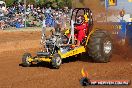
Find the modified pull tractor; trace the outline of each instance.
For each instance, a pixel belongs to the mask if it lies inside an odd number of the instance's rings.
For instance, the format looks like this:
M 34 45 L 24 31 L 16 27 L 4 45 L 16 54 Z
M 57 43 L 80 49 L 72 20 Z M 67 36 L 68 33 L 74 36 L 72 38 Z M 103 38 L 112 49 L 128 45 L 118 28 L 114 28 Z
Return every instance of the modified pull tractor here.
M 60 32 L 60 30 L 56 30 L 54 34 L 53 32 L 50 38 L 45 40 L 45 45 L 46 51 L 44 52 L 37 52 L 37 55 L 34 57 L 32 57 L 30 53 L 25 53 L 22 58 L 22 62 L 23 66 L 29 66 L 34 63 L 45 62 L 49 62 L 54 68 L 58 68 L 60 67 L 62 63 L 62 59 L 65 59 L 71 56 L 74 56 L 79 54 L 84 53 L 88 54 L 93 58 L 94 62 L 98 62 L 105 63 L 110 61 L 110 58 L 112 54 L 112 50 L 113 46 L 111 38 L 108 32 L 104 30 L 100 29 L 93 29 L 93 24 L 92 11 L 88 8 L 76 8 L 72 11 L 71 20 L 71 28 L 67 29 L 64 33 Z M 80 33 L 79 35 L 80 30 L 78 30 L 81 25 L 82 31 L 81 29 L 81 33 L 83 33 L 83 35 L 81 35 L 82 40 L 80 41 L 78 40 L 80 37 Z M 77 45 L 78 43 L 78 46 L 75 45 Z M 85 24 L 85 28 L 84 26 Z M 79 43 L 77 42 L 79 41 Z M 79 20 L 80 19 L 82 20 Z

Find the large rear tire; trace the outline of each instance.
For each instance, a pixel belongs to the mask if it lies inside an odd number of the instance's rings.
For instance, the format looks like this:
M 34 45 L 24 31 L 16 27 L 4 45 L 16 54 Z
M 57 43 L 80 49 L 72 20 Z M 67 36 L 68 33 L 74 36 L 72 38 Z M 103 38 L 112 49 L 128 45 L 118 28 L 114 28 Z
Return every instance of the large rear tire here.
M 22 58 L 22 65 L 25 67 L 29 67 L 31 64 L 32 63 L 28 61 L 29 58 L 33 58 L 32 57 L 30 53 L 25 53 Z
M 90 39 L 88 43 L 88 50 L 89 54 L 93 59 L 94 63 L 95 62 L 105 63 L 110 61 L 110 57 L 112 56 L 112 49 L 113 47 L 112 40 L 109 33 L 107 31 L 103 30 L 99 29 L 101 30 L 96 30 L 90 37 Z

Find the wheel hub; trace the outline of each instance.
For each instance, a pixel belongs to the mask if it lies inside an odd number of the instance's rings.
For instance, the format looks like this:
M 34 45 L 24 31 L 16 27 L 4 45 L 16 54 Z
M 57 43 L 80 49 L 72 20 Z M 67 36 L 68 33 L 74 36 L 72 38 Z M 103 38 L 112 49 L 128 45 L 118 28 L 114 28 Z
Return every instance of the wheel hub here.
M 57 65 L 60 65 L 61 64 L 61 60 L 60 57 L 57 57 L 56 60 Z
M 27 60 L 31 57 L 29 56 L 27 56 L 26 60 L 27 64 L 31 63 Z
M 104 51 L 106 54 L 110 53 L 111 49 L 112 49 L 112 45 L 111 41 L 106 41 L 104 44 Z

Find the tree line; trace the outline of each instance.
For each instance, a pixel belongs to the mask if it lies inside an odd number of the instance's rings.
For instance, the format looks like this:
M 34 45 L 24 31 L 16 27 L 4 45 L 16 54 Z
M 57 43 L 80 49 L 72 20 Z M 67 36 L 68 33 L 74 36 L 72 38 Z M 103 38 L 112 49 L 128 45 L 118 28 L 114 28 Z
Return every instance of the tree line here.
M 47 7 L 58 8 L 67 7 L 71 8 L 72 6 L 72 0 L 26 0 L 26 4 L 29 5 L 27 4 L 32 4 L 36 6 L 43 6 Z M 15 2 L 15 4 L 18 3 L 24 3 L 24 0 L 3 0 L 5 1 L 7 6 L 10 6 L 14 4 Z

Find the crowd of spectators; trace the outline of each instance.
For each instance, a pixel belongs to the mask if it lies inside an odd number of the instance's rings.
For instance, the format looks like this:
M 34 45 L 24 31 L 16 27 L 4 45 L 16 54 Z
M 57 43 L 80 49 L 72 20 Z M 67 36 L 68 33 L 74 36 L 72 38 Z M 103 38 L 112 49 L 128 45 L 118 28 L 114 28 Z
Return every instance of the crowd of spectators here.
M 7 7 L 5 11 L 0 10 L 0 25 L 1 29 L 3 29 L 7 27 L 14 27 L 18 28 L 27 27 L 35 27 L 33 26 L 41 27 L 42 25 L 43 20 L 45 19 L 46 21 L 46 25 L 49 26 L 55 26 L 55 23 L 59 22 L 60 23 L 65 26 L 62 27 L 65 27 L 66 25 L 67 20 L 68 22 L 69 16 L 68 11 L 70 10 L 66 9 L 53 9 L 50 7 L 46 8 L 45 6 L 35 6 L 31 4 L 30 4 L 26 6 L 24 4 L 20 3 L 18 4 L 16 4 L 9 7 Z M 51 22 L 52 21 L 54 22 Z

